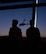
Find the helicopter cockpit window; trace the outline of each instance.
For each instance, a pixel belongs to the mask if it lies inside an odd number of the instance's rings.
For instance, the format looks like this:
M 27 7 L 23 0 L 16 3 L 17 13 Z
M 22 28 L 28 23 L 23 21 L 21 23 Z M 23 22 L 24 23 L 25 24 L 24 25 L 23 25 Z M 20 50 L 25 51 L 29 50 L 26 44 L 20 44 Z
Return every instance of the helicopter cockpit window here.
M 0 10 L 0 36 L 4 36 L 8 35 L 9 31 L 9 29 L 12 25 L 12 21 L 13 19 L 17 19 L 19 23 L 18 24 L 17 26 L 20 28 L 21 28 L 22 32 L 22 36 L 26 36 L 26 30 L 29 26 L 28 23 L 29 25 L 29 20 L 33 19 L 32 18 L 32 8 L 25 8 L 23 9 L 17 9 L 5 10 Z M 21 25 L 23 26 L 19 25 L 22 23 L 27 25 Z
M 27 8 L 21 8 L 22 6 L 20 6 L 25 4 L 32 4 L 33 3 L 33 0 L 31 1 L 29 0 L 29 1 L 22 1 L 22 2 L 12 2 L 10 3 L 10 2 L 9 3 L 2 3 L 0 2 L 0 7 L 5 7 L 6 9 L 3 10 L 2 8 L 0 9 L 0 36 L 7 36 L 9 34 L 9 30 L 12 25 L 12 21 L 13 19 L 17 19 L 19 23 L 18 23 L 18 25 L 17 25 L 19 28 L 21 28 L 22 31 L 22 36 L 26 37 L 26 30 L 29 27 L 29 20 L 31 20 L 32 19 L 32 7 L 31 8 L 30 7 L 27 7 Z M 11 6 L 11 8 L 10 7 L 8 7 L 9 9 L 7 9 L 7 6 Z M 13 7 L 12 6 L 15 6 L 15 8 Z M 19 7 L 18 5 L 20 5 Z M 21 25 L 22 23 L 23 25 Z M 18 6 L 18 9 L 17 9 Z M 15 5 L 16 5 L 16 6 Z M 20 7 L 20 8 L 19 8 Z M 15 9 L 16 8 L 16 9 Z
M 39 3 L 46 3 L 46 0 L 39 0 Z
M 41 37 L 46 37 L 46 13 L 45 9 L 46 11 L 46 6 L 44 7 L 38 7 L 38 14 L 37 25 L 38 29 L 39 28 L 41 35 Z

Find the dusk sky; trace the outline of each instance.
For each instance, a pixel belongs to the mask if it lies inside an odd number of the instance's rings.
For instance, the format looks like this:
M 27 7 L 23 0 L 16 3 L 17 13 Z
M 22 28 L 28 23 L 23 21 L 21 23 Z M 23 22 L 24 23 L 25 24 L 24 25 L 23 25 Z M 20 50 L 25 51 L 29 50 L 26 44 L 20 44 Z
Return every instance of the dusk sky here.
M 15 9 L 5 10 L 0 10 L 0 36 L 4 35 L 8 35 L 9 34 L 9 30 L 12 25 L 12 21 L 13 19 L 17 19 L 19 23 L 18 22 L 18 27 L 20 28 L 21 28 L 22 32 L 22 36 L 26 36 L 26 29 L 30 27 L 30 25 L 21 26 L 21 27 L 19 25 L 19 24 L 23 22 L 24 19 L 26 19 L 25 23 L 29 23 L 29 22 L 32 18 L 32 8 L 23 8 L 19 9 Z M 44 7 L 38 7 L 38 13 L 37 26 L 39 28 L 41 35 L 41 37 L 46 37 L 46 6 Z M 46 0 L 42 1 L 44 0 L 39 0 L 42 2 L 46 2 Z M 30 2 L 23 2 L 26 3 L 32 3 Z M 3 6 L 3 4 L 0 4 L 0 6 Z M 4 6 L 6 5 L 5 3 Z M 13 4 L 14 4 L 14 3 L 13 2 Z M 16 2 L 16 4 L 17 4 L 17 3 Z M 20 3 L 19 2 L 19 4 L 20 4 Z M 7 3 L 7 5 L 8 5 L 8 4 Z

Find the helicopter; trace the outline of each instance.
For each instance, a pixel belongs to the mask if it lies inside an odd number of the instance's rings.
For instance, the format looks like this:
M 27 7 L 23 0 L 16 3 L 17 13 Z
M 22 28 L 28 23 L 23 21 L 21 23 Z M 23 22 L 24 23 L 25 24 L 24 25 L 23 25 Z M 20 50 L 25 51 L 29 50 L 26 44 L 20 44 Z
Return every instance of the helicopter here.
M 24 22 L 27 20 L 25 18 L 22 23 L 18 25 L 20 26 L 29 25 L 29 23 L 25 24 Z

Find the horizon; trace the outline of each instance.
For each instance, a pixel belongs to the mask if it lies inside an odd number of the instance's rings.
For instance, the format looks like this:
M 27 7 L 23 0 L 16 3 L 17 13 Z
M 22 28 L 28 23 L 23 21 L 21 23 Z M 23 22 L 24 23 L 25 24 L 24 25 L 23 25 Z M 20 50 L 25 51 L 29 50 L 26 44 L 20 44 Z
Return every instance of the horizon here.
M 0 35 L 0 37 L 9 37 L 9 35 Z M 39 36 L 42 38 L 46 38 L 46 36 Z M 28 37 L 26 36 L 21 36 L 24 37 Z

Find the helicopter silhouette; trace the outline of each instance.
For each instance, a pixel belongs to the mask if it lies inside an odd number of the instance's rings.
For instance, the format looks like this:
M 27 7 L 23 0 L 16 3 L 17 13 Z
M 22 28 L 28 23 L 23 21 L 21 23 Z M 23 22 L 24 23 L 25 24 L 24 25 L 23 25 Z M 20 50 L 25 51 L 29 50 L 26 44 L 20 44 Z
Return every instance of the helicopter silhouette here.
M 27 20 L 25 18 L 22 23 L 18 25 L 20 26 L 29 25 L 29 23 L 25 24 L 24 22 Z

